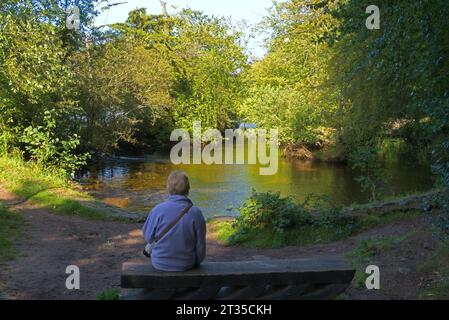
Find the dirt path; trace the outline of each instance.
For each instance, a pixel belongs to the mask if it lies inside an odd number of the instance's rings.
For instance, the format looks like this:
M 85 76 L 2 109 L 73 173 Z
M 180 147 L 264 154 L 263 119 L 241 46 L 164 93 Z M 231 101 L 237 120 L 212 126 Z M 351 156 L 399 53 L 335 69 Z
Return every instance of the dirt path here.
M 95 299 L 98 293 L 113 288 L 119 288 L 120 268 L 122 263 L 128 261 L 145 261 L 141 256 L 143 245 L 140 231 L 141 225 L 110 222 L 93 221 L 75 217 L 53 215 L 28 201 L 9 208 L 25 217 L 24 236 L 18 247 L 21 256 L 5 265 L 0 265 L 0 276 L 5 285 L 2 298 L 13 299 Z M 211 261 L 244 260 L 252 260 L 329 256 L 343 256 L 361 240 L 380 235 L 390 236 L 409 233 L 422 227 L 426 218 L 422 217 L 385 226 L 342 241 L 330 244 L 267 250 L 223 246 L 212 239 L 208 237 L 207 259 Z M 415 277 L 398 277 L 398 265 L 407 261 L 409 266 L 417 256 L 413 249 L 387 262 L 378 261 L 385 265 L 384 279 L 388 286 L 382 293 L 352 288 L 345 294 L 349 298 L 363 299 L 368 298 L 405 298 L 416 295 L 416 281 Z M 76 265 L 80 267 L 81 275 L 81 291 L 68 291 L 65 286 L 66 275 L 65 270 L 68 265 Z M 0 189 L 0 200 L 9 204 L 17 203 L 21 200 Z M 421 239 L 417 239 L 424 246 L 432 246 Z

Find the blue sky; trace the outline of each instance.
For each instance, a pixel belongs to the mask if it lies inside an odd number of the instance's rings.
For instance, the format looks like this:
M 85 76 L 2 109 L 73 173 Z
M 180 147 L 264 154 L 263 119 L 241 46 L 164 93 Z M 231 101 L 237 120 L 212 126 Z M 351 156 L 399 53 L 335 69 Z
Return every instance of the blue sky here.
M 261 21 L 263 17 L 267 14 L 267 9 L 272 6 L 272 0 L 166 0 L 169 13 L 173 13 L 182 8 L 189 7 L 193 9 L 203 11 L 207 14 L 211 15 L 220 16 L 231 17 L 234 22 L 238 22 L 244 20 L 250 24 L 254 25 Z M 96 25 L 101 25 L 125 21 L 130 11 L 136 8 L 146 7 L 149 13 L 161 13 L 161 8 L 159 0 L 115 0 L 118 2 L 123 2 L 127 1 L 127 3 L 112 8 L 98 17 L 96 21 Z M 250 42 L 249 47 L 250 52 L 256 56 L 261 57 L 266 52 L 262 45 L 263 37 L 258 37 Z M 176 5 L 177 9 L 172 8 Z

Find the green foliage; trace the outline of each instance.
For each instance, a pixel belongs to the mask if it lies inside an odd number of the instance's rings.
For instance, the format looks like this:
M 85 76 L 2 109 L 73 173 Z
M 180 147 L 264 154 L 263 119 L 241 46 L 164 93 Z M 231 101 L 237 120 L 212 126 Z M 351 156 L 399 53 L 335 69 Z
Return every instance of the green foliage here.
M 42 23 L 47 11 L 34 10 L 30 5 L 30 1 L 2 1 L 0 8 L 0 59 L 0 114 L 13 120 L 14 125 L 29 123 L 37 116 L 50 109 L 66 109 L 72 105 L 71 96 L 71 87 L 73 83 L 69 67 L 63 61 L 67 53 L 62 40 L 58 35 L 58 27 L 51 23 Z
M 142 148 L 148 148 L 167 144 L 172 128 L 191 128 L 193 121 L 202 121 L 204 128 L 227 128 L 233 119 L 242 85 L 238 73 L 246 66 L 246 57 L 239 42 L 241 34 L 232 30 L 232 26 L 223 19 L 209 17 L 197 11 L 183 10 L 177 14 L 169 17 L 148 14 L 145 9 L 137 9 L 129 13 L 127 22 L 113 25 L 113 32 L 102 37 L 99 41 L 83 51 L 76 54 L 73 61 L 79 82 L 81 115 L 85 120 L 80 128 L 85 145 L 91 150 L 111 153 L 124 143 Z
M 300 142 L 312 145 L 317 142 L 323 140 L 323 137 L 318 129 L 321 123 L 320 118 L 321 110 L 308 104 L 304 104 L 303 96 L 291 87 L 272 86 L 261 84 L 256 86 L 252 86 L 248 89 L 247 96 L 243 103 L 240 107 L 240 111 L 243 115 L 246 121 L 257 124 L 261 128 L 279 128 L 279 141 L 282 143 L 292 143 Z M 279 110 L 274 113 L 273 110 Z
M 372 213 L 367 207 L 365 214 L 362 210 L 356 214 L 346 212 L 332 205 L 330 198 L 311 195 L 304 201 L 296 204 L 290 197 L 284 198 L 278 193 L 259 193 L 253 190 L 253 193 L 238 210 L 241 215 L 234 220 L 215 221 L 209 222 L 210 230 L 213 236 L 229 245 L 243 245 L 252 247 L 275 248 L 291 245 L 303 245 L 327 243 L 343 239 L 360 232 L 378 226 L 406 219 L 416 218 L 421 214 L 419 211 L 411 212 L 394 211 L 387 214 Z
M 333 14 L 341 22 L 333 31 L 333 52 L 331 76 L 344 98 L 339 110 L 341 124 L 340 139 L 349 148 L 355 148 L 377 138 L 393 137 L 402 139 L 422 149 L 432 149 L 435 168 L 447 187 L 447 149 L 443 143 L 447 140 L 449 120 L 448 113 L 449 94 L 447 90 L 449 65 L 447 57 L 448 37 L 448 30 L 445 26 L 449 10 L 444 0 L 436 0 L 412 2 L 402 0 L 393 2 L 384 0 L 376 3 L 381 10 L 381 29 L 369 31 L 362 26 L 367 16 L 363 9 L 372 3 L 368 1 L 345 0 L 340 2 Z
M 121 299 L 120 298 L 120 290 L 116 289 L 111 289 L 107 290 L 98 294 L 97 296 L 97 300 L 112 301 Z
M 146 132 L 157 122 L 169 117 L 170 108 L 173 104 L 172 99 L 169 92 L 174 78 L 172 67 L 164 55 L 157 49 L 145 47 L 145 42 L 124 38 L 112 39 L 104 44 L 93 47 L 86 52 L 81 52 L 74 57 L 75 68 L 78 79 L 79 98 L 81 109 L 79 130 L 84 141 L 86 148 L 100 152 L 111 153 L 119 147 L 119 143 L 136 143 L 135 134 L 139 129 Z
M 18 137 L 19 135 L 18 128 L 9 125 L 12 121 L 9 117 L 9 119 L 2 118 L 4 119 L 0 119 L 0 156 L 5 155 L 12 151 L 11 150 L 15 144 L 17 144 Z
M 174 89 L 174 95 L 177 101 L 173 115 L 177 128 L 192 128 L 192 121 L 202 121 L 204 128 L 215 128 L 222 130 L 228 128 L 236 119 L 237 106 L 242 94 L 242 82 L 239 75 L 246 67 L 247 58 L 244 52 L 244 48 L 240 45 L 242 33 L 235 30 L 233 26 L 223 18 L 209 17 L 198 11 L 184 10 L 175 18 L 174 29 L 175 39 L 172 48 L 177 56 L 173 57 L 178 71 Z
M 0 203 L 0 262 L 13 259 L 17 254 L 16 250 L 14 248 L 14 242 L 19 238 L 21 234 L 21 230 L 20 226 L 22 225 L 24 221 L 18 214 L 10 212 Z
M 0 4 L 0 132 L 0 153 L 5 154 L 18 147 L 41 165 L 61 168 L 66 174 L 70 174 L 84 163 L 85 157 L 82 152 L 87 150 L 91 153 L 110 154 L 124 146 L 133 147 L 141 152 L 152 151 L 169 143 L 170 132 L 176 127 L 191 127 L 193 120 L 202 120 L 204 128 L 228 128 L 235 119 L 237 105 L 241 95 L 242 86 L 239 74 L 247 66 L 247 58 L 241 44 L 242 33 L 237 31 L 226 19 L 213 17 L 191 10 L 182 10 L 172 16 L 147 14 L 145 8 L 131 11 L 126 22 L 112 25 L 110 29 L 103 31 L 92 27 L 92 22 L 105 0 L 54 1 L 6 0 Z M 81 10 L 81 29 L 79 33 L 67 30 L 65 7 L 75 3 Z M 47 112 L 57 115 L 53 120 L 46 118 L 42 123 L 42 115 Z
M 243 33 L 224 18 L 213 17 L 188 9 L 179 11 L 171 16 L 150 14 L 144 9 L 133 10 L 125 23 L 113 24 L 109 30 L 92 28 L 92 22 L 104 0 L 55 1 L 3 0 L 0 7 L 0 153 L 7 154 L 16 148 L 26 151 L 36 162 L 60 168 L 68 175 L 83 163 L 85 151 L 110 154 L 124 146 L 143 153 L 169 144 L 169 133 L 176 127 L 191 128 L 193 120 L 201 120 L 204 128 L 228 129 L 235 121 L 255 122 L 262 128 L 280 128 L 280 141 L 285 144 L 305 144 L 310 151 L 325 150 L 318 158 L 353 158 L 355 168 L 363 172 L 359 181 L 374 199 L 379 197 L 382 177 L 379 163 L 373 160 L 372 141 L 379 145 L 390 139 L 397 139 L 424 151 L 426 157 L 432 158 L 434 172 L 439 175 L 439 183 L 447 189 L 449 185 L 449 125 L 448 60 L 449 32 L 446 26 L 449 10 L 445 0 L 411 1 L 378 1 L 382 17 L 381 30 L 367 30 L 364 25 L 368 0 L 289 0 L 276 3 L 259 29 L 270 34 L 267 40 L 268 55 L 249 64 L 245 53 Z M 81 33 L 72 32 L 65 27 L 65 6 L 75 3 L 81 8 Z M 60 116 L 53 118 L 58 124 L 42 119 L 43 113 L 53 111 Z M 291 221 L 281 218 L 277 228 Z
M 361 170 L 360 171 L 362 175 L 356 178 L 357 182 L 359 182 L 363 190 L 370 193 L 370 201 L 377 201 L 381 193 L 380 189 L 384 181 L 384 172 L 380 163 L 379 155 L 379 151 L 377 147 L 371 146 L 363 146 L 356 148 L 353 152 L 351 158 L 353 169 Z
M 240 216 L 237 220 L 237 224 L 241 229 L 269 230 L 275 232 L 281 232 L 297 223 L 309 223 L 311 217 L 301 208 L 295 204 L 291 198 L 282 198 L 279 193 L 257 193 L 254 189 L 251 197 L 249 197 L 239 209 Z
M 44 162 L 51 161 L 66 174 L 72 173 L 80 163 L 68 152 L 73 152 L 80 141 L 73 135 L 79 132 L 73 125 L 76 121 L 72 116 L 77 113 L 76 82 L 69 57 L 80 48 L 80 36 L 66 29 L 66 5 L 74 4 L 73 0 L 67 1 L 5 0 L 0 3 L 0 81 L 0 154 L 7 154 L 17 147 L 24 149 L 23 137 L 33 156 Z M 86 30 L 87 26 L 97 12 L 94 6 L 103 0 L 80 0 L 75 2 L 81 10 L 82 30 Z M 52 111 L 65 116 L 64 121 L 58 121 L 58 127 L 49 122 L 42 126 L 42 114 Z M 56 141 L 59 137 L 70 136 L 68 140 Z M 56 151 L 58 159 L 49 159 Z M 46 145 L 40 147 L 36 146 L 41 142 Z M 59 165 L 58 160 L 65 161 Z
M 338 101 L 336 92 L 327 85 L 330 50 L 329 46 L 324 40 L 325 34 L 336 22 L 329 10 L 334 7 L 334 1 L 329 1 L 321 6 L 315 6 L 316 1 L 302 0 L 296 0 L 277 3 L 262 27 L 272 31 L 272 37 L 269 41 L 268 46 L 269 51 L 266 57 L 259 61 L 255 62 L 244 76 L 245 82 L 248 88 L 246 98 L 242 103 L 240 110 L 241 115 L 248 121 L 256 123 L 261 127 L 270 128 L 279 128 L 281 142 L 285 144 L 303 143 L 310 145 L 322 145 L 325 140 L 321 128 L 330 126 Z
M 130 221 L 109 214 L 104 206 L 98 205 L 98 201 L 85 193 L 77 190 L 77 186 L 65 177 L 60 175 L 59 170 L 50 168 L 45 168 L 33 162 L 25 161 L 18 155 L 11 154 L 9 157 L 4 156 L 0 157 L 0 182 L 2 186 L 9 191 L 28 200 L 56 214 L 64 215 L 79 216 L 95 220 L 116 221 Z
M 381 10 L 381 30 L 366 30 L 365 23 L 368 15 L 364 12 L 370 1 L 346 0 L 323 1 L 317 0 L 289 0 L 276 3 L 261 29 L 271 32 L 267 56 L 253 64 L 243 77 L 247 86 L 247 95 L 240 108 L 243 117 L 264 127 L 280 127 L 282 143 L 290 144 L 301 143 L 320 148 L 327 145 L 336 145 L 340 156 L 357 159 L 355 166 L 366 172 L 359 180 L 366 190 L 370 192 L 373 199 L 378 197 L 381 175 L 377 174 L 380 164 L 369 160 L 371 152 L 359 151 L 375 141 L 377 145 L 382 145 L 384 141 L 394 139 L 402 141 L 420 150 L 419 156 L 426 158 L 432 157 L 434 172 L 438 174 L 442 185 L 449 187 L 448 133 L 449 129 L 449 94 L 447 90 L 449 79 L 447 50 L 449 37 L 446 22 L 449 9 L 444 0 L 414 1 L 382 1 L 375 3 Z M 323 139 L 322 128 L 332 133 L 331 138 Z
M 54 110 L 44 112 L 43 126 L 25 128 L 22 138 L 22 142 L 26 144 L 25 148 L 31 158 L 38 166 L 47 167 L 59 170 L 62 175 L 69 176 L 73 174 L 77 169 L 86 164 L 89 154 L 76 155 L 76 150 L 80 143 L 79 137 L 76 134 L 66 139 L 61 139 L 56 136 L 56 121 L 54 117 Z
M 47 170 L 32 162 L 26 162 L 21 157 L 21 152 L 7 156 L 0 157 L 0 180 L 3 187 L 16 194 L 23 197 L 28 198 L 44 190 L 52 188 L 63 188 L 68 186 L 68 180 L 51 170 L 52 169 Z
M 58 215 L 74 216 L 83 217 L 89 219 L 103 221 L 122 221 L 118 218 L 114 218 L 107 214 L 107 210 L 97 210 L 95 204 L 96 200 L 95 199 L 80 192 L 69 188 L 64 189 L 54 190 L 45 190 L 34 195 L 29 200 L 46 208 L 51 212 Z
M 352 231 L 356 225 L 352 218 L 342 216 L 339 209 L 331 205 L 329 199 L 312 195 L 307 198 L 303 203 L 296 204 L 291 197 L 282 198 L 279 193 L 266 192 L 268 193 L 259 193 L 254 190 L 252 194 L 238 210 L 240 215 L 236 220 L 233 226 L 234 232 L 229 240 L 233 244 L 243 243 L 254 234 L 266 234 L 280 239 L 291 234 L 283 234 L 292 230 L 299 232 L 307 232 L 304 228 L 309 228 L 325 233 L 327 229 L 333 231 L 328 235 L 324 238 L 330 239 L 342 236 Z M 315 240 L 320 237 L 314 232 L 311 233 L 316 236 Z

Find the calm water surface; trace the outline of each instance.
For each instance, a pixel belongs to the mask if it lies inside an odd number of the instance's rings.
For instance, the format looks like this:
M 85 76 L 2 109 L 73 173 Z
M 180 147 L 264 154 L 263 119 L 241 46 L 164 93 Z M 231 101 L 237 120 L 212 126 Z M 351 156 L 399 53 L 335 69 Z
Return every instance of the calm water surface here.
M 258 191 L 280 191 L 282 195 L 289 195 L 299 201 L 303 200 L 311 193 L 318 195 L 329 195 L 337 206 L 368 202 L 368 195 L 362 192 L 360 186 L 354 179 L 359 175 L 348 166 L 280 159 L 278 173 L 273 176 L 259 176 L 259 166 L 243 165 L 188 165 L 174 166 L 166 156 L 151 156 L 140 158 L 124 159 L 97 164 L 90 167 L 80 180 L 86 190 L 106 202 L 131 211 L 146 212 L 166 198 L 165 189 L 166 180 L 171 171 L 178 169 L 186 171 L 191 180 L 192 190 L 191 197 L 195 204 L 202 208 L 205 216 L 209 218 L 226 215 L 232 216 L 238 214 L 230 208 L 240 206 L 250 194 L 252 187 Z M 401 160 L 390 160 L 384 164 L 388 182 L 387 195 L 399 195 L 415 191 L 425 191 L 431 188 L 433 183 L 429 167 Z

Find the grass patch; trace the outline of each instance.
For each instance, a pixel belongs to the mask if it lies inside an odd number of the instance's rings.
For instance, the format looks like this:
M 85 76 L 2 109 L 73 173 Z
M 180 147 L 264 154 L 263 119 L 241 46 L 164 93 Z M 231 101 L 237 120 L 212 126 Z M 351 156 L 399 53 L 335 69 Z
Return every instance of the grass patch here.
M 239 243 L 252 248 L 281 248 L 285 246 L 298 246 L 312 244 L 327 243 L 338 240 L 344 237 L 343 232 L 345 231 L 324 227 L 315 228 L 313 227 L 300 227 L 297 229 L 274 233 L 267 230 L 263 230 L 258 232 L 247 232 L 244 236 L 240 236 Z M 237 244 L 232 240 L 237 231 L 233 220 L 229 221 L 212 221 L 208 223 L 208 229 L 211 236 L 226 245 L 232 245 Z
M 413 233 L 400 237 L 381 237 L 372 239 L 362 240 L 354 250 L 347 255 L 348 258 L 352 266 L 356 269 L 356 273 L 355 278 L 356 287 L 364 287 L 368 275 L 365 272 L 366 267 L 371 264 L 373 264 L 373 260 L 380 254 L 385 252 L 391 250 L 404 241 L 415 234 Z
M 18 215 L 14 213 L 10 212 L 0 203 L 0 261 L 6 261 L 14 259 L 18 253 L 14 246 L 15 241 L 19 239 L 21 235 L 21 228 L 20 228 L 23 223 L 23 219 Z
M 22 217 L 14 213 L 10 212 L 5 208 L 0 201 L 0 263 L 12 260 L 17 257 L 19 253 L 15 246 L 15 242 L 21 237 L 22 233 L 21 227 L 24 221 Z M 0 293 L 2 292 L 4 284 L 2 283 L 2 279 L 0 279 Z
M 228 239 L 234 234 L 235 230 L 234 226 L 233 228 L 234 220 L 232 218 L 228 219 L 210 220 L 207 223 L 208 228 L 207 229 L 209 235 L 220 242 L 227 245 L 228 243 Z
M 110 301 L 119 300 L 120 298 L 120 290 L 116 289 L 109 289 L 98 294 L 97 296 L 97 300 L 103 300 Z
M 287 246 L 301 246 L 313 244 L 327 243 L 339 240 L 343 237 L 340 230 L 333 230 L 332 228 L 324 227 L 310 228 L 312 227 L 300 227 L 297 229 L 291 230 L 287 230 L 283 232 L 272 234 L 266 230 L 256 234 L 248 234 L 241 240 L 246 246 L 256 248 L 270 248 L 275 249 Z
M 449 299 L 449 247 L 443 244 L 428 259 L 419 266 L 418 271 L 423 272 L 427 274 L 431 274 L 433 278 L 431 283 L 428 284 L 420 293 L 419 299 L 429 299 L 433 300 L 442 299 Z
M 30 200 L 37 204 L 49 209 L 55 214 L 64 215 L 73 215 L 96 220 L 117 220 L 108 216 L 107 213 L 88 207 L 82 204 L 82 202 L 94 202 L 94 199 L 79 192 L 69 189 L 57 190 L 59 191 L 47 190 L 42 192 L 30 198 Z
M 105 210 L 96 209 L 98 201 L 89 195 L 77 190 L 78 186 L 65 178 L 60 176 L 55 172 L 49 171 L 30 162 L 26 162 L 19 158 L 0 157 L 0 179 L 1 185 L 9 191 L 47 209 L 55 214 L 66 215 L 73 215 L 96 220 L 113 221 L 129 222 L 128 219 L 110 216 Z
M 69 188 L 71 184 L 68 180 L 62 177 L 54 172 L 46 170 L 30 162 L 26 162 L 19 158 L 4 157 L 0 157 L 0 180 L 5 188 L 17 195 L 27 199 L 45 190 L 59 188 Z

